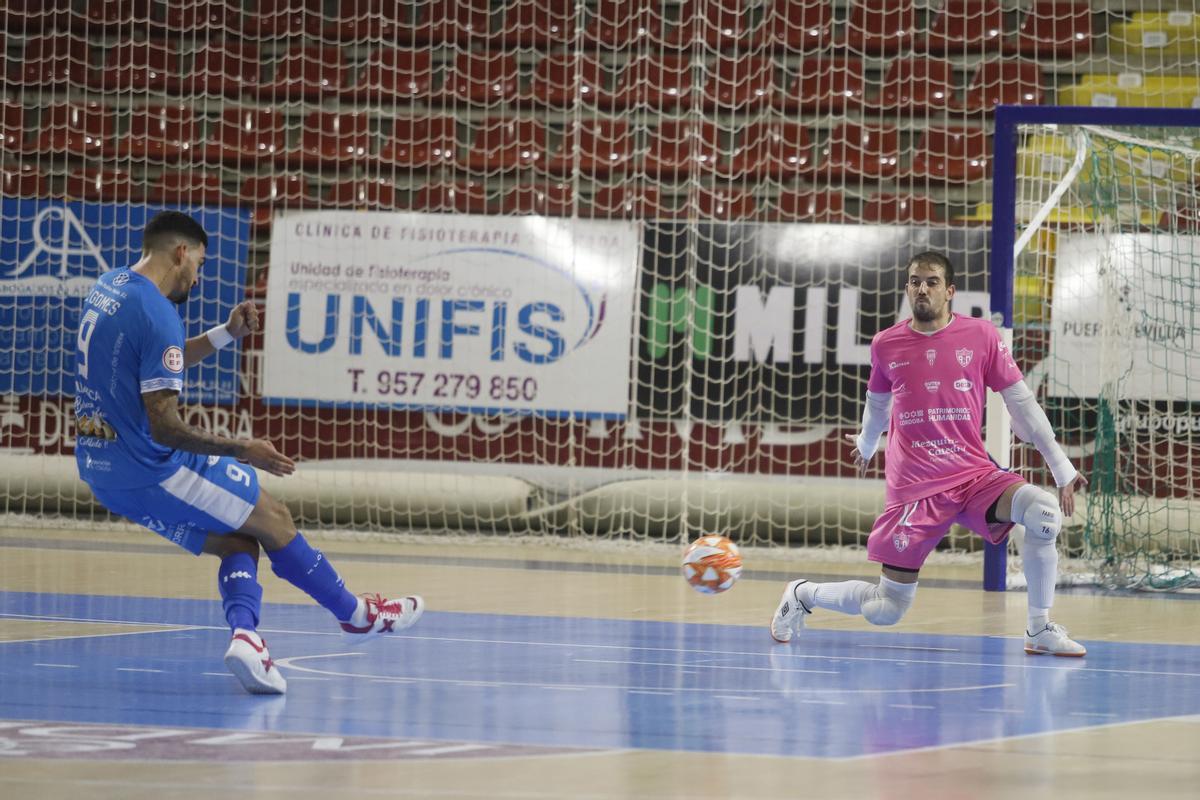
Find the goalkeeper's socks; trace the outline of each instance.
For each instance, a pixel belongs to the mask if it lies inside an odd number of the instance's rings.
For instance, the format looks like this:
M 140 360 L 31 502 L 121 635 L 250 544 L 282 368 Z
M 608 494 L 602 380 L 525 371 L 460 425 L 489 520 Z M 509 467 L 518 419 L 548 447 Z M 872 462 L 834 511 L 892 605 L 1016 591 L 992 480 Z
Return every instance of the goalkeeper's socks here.
M 236 553 L 222 558 L 218 572 L 218 584 L 225 616 L 232 630 L 239 628 L 251 631 L 256 630 L 261 610 L 262 588 L 257 579 L 257 559 L 247 553 Z
M 344 587 L 344 582 L 321 552 L 312 548 L 298 531 L 293 540 L 281 549 L 267 552 L 275 574 L 308 594 L 341 621 L 349 620 L 358 607 L 358 599 Z

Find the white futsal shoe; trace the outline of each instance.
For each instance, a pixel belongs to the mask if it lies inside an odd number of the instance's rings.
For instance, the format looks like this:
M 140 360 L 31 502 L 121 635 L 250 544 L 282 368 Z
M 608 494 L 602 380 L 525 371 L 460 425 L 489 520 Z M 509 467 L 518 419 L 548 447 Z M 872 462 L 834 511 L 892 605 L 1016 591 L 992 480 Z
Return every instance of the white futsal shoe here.
M 812 598 L 814 584 L 804 579 L 789 582 L 782 595 L 781 600 L 773 616 L 770 627 L 771 635 L 777 642 L 786 643 L 790 641 L 794 634 L 798 634 L 805 626 L 806 616 L 811 614 L 813 605 Z
M 419 620 L 423 613 L 426 604 L 420 596 L 406 596 L 391 600 L 384 598 L 377 594 L 365 594 L 360 596 L 359 608 L 351 620 L 339 623 L 343 630 L 357 642 L 365 641 L 386 632 L 396 632 L 412 626 Z
M 256 632 L 238 628 L 234 630 L 232 639 L 224 657 L 224 662 L 228 669 L 239 679 L 246 691 L 252 694 L 270 694 L 281 695 L 286 692 L 287 685 L 286 681 L 271 659 L 264 640 Z
M 1086 648 L 1070 638 L 1068 632 L 1062 625 L 1052 622 L 1048 622 L 1045 627 L 1035 633 L 1026 632 L 1024 642 L 1024 650 L 1026 654 L 1033 655 L 1047 654 L 1064 657 L 1081 657 L 1086 655 Z

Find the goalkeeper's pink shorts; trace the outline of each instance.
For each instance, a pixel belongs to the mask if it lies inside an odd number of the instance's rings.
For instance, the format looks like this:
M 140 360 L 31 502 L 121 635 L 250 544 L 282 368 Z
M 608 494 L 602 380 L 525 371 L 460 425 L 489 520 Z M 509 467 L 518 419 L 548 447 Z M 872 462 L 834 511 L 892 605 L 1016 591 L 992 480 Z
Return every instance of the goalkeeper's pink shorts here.
M 892 566 L 910 569 L 919 569 L 953 524 L 957 523 L 975 532 L 991 543 L 1003 542 L 1013 526 L 1012 522 L 989 523 L 986 518 L 988 510 L 1009 487 L 1025 481 L 1014 473 L 998 469 L 993 472 L 974 478 L 947 491 L 913 502 L 888 506 L 876 520 L 868 540 L 867 550 L 869 560 Z

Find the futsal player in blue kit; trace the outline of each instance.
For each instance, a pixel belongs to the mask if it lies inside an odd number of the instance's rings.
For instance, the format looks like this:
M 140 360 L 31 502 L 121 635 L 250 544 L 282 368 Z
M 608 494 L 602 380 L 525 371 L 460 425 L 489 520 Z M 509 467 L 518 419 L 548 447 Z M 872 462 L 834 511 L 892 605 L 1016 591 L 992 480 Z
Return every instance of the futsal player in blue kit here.
M 152 218 L 144 230 L 142 258 L 133 266 L 103 274 L 83 304 L 76 353 L 76 452 L 79 474 L 104 506 L 197 554 L 206 553 L 219 557 L 218 582 L 224 612 L 233 634 L 224 662 L 249 693 L 283 694 L 287 686 L 257 630 L 263 593 L 256 575 L 260 549 L 265 551 L 274 573 L 302 590 L 333 614 L 346 634 L 359 639 L 407 628 L 419 620 L 425 605 L 418 595 L 389 600 L 377 595 L 352 595 L 328 560 L 299 533 L 286 506 L 259 488 L 256 468 L 282 477 L 292 473 L 296 465 L 265 439 L 238 440 L 212 434 L 184 423 L 177 409 L 185 369 L 260 327 L 257 307 L 247 300 L 233 309 L 226 323 L 186 341 L 178 309 L 197 282 L 209 238 L 202 227 L 185 213 L 167 211 Z

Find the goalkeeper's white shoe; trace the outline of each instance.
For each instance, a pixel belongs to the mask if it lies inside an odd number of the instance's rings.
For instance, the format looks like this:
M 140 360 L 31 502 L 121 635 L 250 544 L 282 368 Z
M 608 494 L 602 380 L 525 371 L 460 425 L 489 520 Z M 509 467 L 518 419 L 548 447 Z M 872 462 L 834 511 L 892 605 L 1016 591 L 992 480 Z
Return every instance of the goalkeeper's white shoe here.
M 805 627 L 806 616 L 811 614 L 813 605 L 812 596 L 814 585 L 805 579 L 800 579 L 787 584 L 771 622 L 770 629 L 772 637 L 778 642 L 787 643 Z
M 1070 638 L 1068 632 L 1062 625 L 1052 622 L 1048 622 L 1045 627 L 1035 633 L 1026 632 L 1024 642 L 1024 650 L 1027 655 L 1039 655 L 1046 654 L 1064 657 L 1081 657 L 1086 655 L 1086 648 Z

